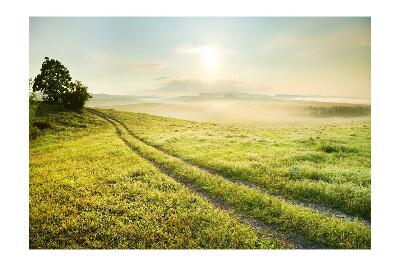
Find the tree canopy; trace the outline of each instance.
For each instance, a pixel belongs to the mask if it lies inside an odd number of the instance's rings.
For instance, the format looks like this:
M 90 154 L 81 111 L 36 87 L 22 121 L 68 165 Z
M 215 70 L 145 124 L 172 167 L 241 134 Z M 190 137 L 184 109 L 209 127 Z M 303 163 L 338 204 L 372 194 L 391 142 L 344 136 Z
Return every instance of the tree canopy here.
M 82 108 L 87 100 L 91 98 L 91 96 L 87 91 L 88 88 L 79 81 L 71 82 L 72 79 L 68 69 L 57 60 L 45 57 L 45 60 L 42 64 L 41 73 L 36 76 L 33 83 L 33 91 L 35 92 L 39 91 L 43 93 L 43 101 L 46 102 L 56 104 L 63 104 L 67 108 L 74 110 L 78 110 Z

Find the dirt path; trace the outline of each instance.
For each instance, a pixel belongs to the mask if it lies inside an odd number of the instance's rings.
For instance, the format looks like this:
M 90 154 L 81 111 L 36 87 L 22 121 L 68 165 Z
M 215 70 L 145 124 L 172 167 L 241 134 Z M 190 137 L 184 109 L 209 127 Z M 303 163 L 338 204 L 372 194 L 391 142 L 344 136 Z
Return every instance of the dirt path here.
M 303 237 L 293 233 L 281 232 L 277 229 L 277 226 L 260 221 L 243 214 L 239 212 L 222 200 L 215 197 L 209 194 L 202 189 L 195 186 L 195 185 L 181 177 L 176 175 L 154 160 L 139 150 L 126 139 L 122 135 L 121 129 L 118 126 L 118 124 L 130 135 L 144 144 L 157 149 L 159 152 L 164 152 L 146 143 L 138 138 L 117 120 L 103 113 L 92 109 L 87 109 L 92 113 L 102 118 L 111 124 L 115 128 L 117 136 L 133 151 L 139 155 L 161 171 L 163 173 L 186 187 L 192 192 L 202 197 L 217 208 L 229 212 L 234 217 L 243 223 L 248 225 L 255 229 L 259 233 L 277 239 L 294 247 L 294 248 L 307 249 L 319 249 L 327 247 L 319 243 L 315 243 Z M 182 160 L 173 156 L 173 157 L 182 161 Z
M 250 188 L 256 189 L 268 195 L 274 196 L 298 206 L 305 207 L 313 210 L 319 212 L 323 213 L 331 217 L 343 218 L 350 221 L 359 220 L 357 221 L 362 221 L 365 225 L 370 227 L 370 221 L 344 213 L 339 210 L 333 209 L 324 205 L 308 202 L 301 201 L 289 198 L 283 194 L 273 193 L 262 187 L 256 184 L 246 181 L 235 179 L 235 178 L 222 175 L 214 170 L 199 164 L 187 159 L 181 157 L 164 148 L 154 144 L 134 133 L 125 123 L 118 119 L 105 114 L 101 112 L 102 115 L 115 122 L 119 124 L 134 138 L 141 141 L 145 144 L 154 148 L 168 155 L 178 159 L 190 165 L 200 169 L 209 173 L 213 175 L 221 177 L 237 184 L 246 186 Z

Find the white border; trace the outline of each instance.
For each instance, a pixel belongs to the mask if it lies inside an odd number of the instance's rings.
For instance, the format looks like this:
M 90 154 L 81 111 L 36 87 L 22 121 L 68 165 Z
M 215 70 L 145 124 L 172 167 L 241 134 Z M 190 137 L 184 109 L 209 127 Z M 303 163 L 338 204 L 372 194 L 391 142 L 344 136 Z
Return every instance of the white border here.
M 1 191 L 1 261 L 6 265 L 71 265 L 150 264 L 196 265 L 215 264 L 219 265 L 232 264 L 272 264 L 342 265 L 349 264 L 376 265 L 399 261 L 397 256 L 399 234 L 398 225 L 398 196 L 400 173 L 398 165 L 399 157 L 399 88 L 399 52 L 400 46 L 398 25 L 400 25 L 395 1 L 341 1 L 290 1 L 286 0 L 276 1 L 226 1 L 205 0 L 199 1 L 134 1 L 91 1 L 73 0 L 61 1 L 12 1 L 2 2 L 1 27 L 1 72 L 2 76 L 1 131 L 0 143 L 2 160 Z M 28 115 L 26 86 L 29 74 L 28 60 L 29 46 L 28 16 L 104 16 L 114 16 L 216 16 L 220 15 L 233 16 L 372 16 L 372 143 L 373 155 L 372 178 L 373 182 L 372 203 L 372 251 L 367 251 L 230 251 L 40 251 L 28 249 Z

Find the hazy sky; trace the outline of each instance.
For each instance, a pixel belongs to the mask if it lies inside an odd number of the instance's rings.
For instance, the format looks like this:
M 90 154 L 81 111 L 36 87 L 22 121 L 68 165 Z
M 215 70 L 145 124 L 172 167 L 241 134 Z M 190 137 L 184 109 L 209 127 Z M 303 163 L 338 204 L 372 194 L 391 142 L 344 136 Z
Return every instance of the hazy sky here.
M 35 17 L 30 19 L 30 76 L 33 77 L 39 73 L 41 65 L 45 56 L 60 60 L 70 71 L 72 78 L 80 80 L 89 87 L 90 92 L 97 93 L 170 96 L 181 95 L 192 95 L 202 92 L 213 92 L 230 91 L 269 94 L 288 94 L 342 96 L 370 98 L 370 18 L 170 18 L 106 18 L 43 18 Z

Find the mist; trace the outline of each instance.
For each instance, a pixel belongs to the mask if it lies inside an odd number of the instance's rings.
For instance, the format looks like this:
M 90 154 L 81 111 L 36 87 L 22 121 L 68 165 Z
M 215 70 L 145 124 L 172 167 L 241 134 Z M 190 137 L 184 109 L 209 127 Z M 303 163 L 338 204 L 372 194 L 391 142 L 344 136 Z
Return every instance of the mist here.
M 302 101 L 294 100 L 266 100 L 260 101 L 216 99 L 210 100 L 194 100 L 175 102 L 152 101 L 148 102 L 142 101 L 137 101 L 127 104 L 115 104 L 104 102 L 100 104 L 91 104 L 93 106 L 109 108 L 122 111 L 137 112 L 189 120 L 200 121 L 206 121 L 230 123 L 261 124 L 268 124 L 316 122 L 350 121 L 370 119 L 370 106 L 363 104 L 335 103 L 331 102 Z

